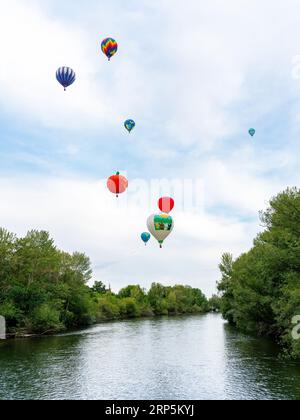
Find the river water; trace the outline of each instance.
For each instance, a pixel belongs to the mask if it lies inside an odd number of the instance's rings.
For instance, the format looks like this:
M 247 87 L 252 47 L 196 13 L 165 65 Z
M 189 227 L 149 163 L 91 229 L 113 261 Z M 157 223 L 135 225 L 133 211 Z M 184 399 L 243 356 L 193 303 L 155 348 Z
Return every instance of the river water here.
M 267 340 L 257 339 L 240 334 L 226 324 L 219 315 L 210 314 L 203 316 L 153 319 L 102 324 L 86 330 L 58 336 L 24 340 L 0 342 L 0 399 L 105 399 L 112 400 L 129 399 L 155 400 L 244 399 L 300 399 L 300 363 L 279 360 L 277 347 Z

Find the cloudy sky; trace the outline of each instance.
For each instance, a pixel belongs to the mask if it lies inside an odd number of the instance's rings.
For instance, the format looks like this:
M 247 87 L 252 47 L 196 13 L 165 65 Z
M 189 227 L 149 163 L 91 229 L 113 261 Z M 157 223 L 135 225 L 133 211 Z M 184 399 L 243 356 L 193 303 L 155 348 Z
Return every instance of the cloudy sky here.
M 184 283 L 202 288 L 207 294 L 211 294 L 219 277 L 218 266 L 222 253 L 228 251 L 237 256 L 251 246 L 253 238 L 261 229 L 257 212 L 266 207 L 270 197 L 288 186 L 298 185 L 300 171 L 300 28 L 299 24 L 300 4 L 298 0 L 186 0 L 113 0 L 109 2 L 89 0 L 88 5 L 82 0 L 0 0 L 0 157 L 0 225 L 20 235 L 34 228 L 49 230 L 60 248 L 70 251 L 84 251 L 92 258 L 95 279 L 110 283 L 115 290 L 130 283 L 149 287 L 153 281 L 168 284 Z M 138 237 L 145 229 L 148 216 L 157 211 L 157 200 L 160 194 L 172 193 L 177 203 L 174 213 L 176 228 L 161 252 L 154 240 L 146 250 Z M 128 194 L 117 201 L 105 189 L 105 180 L 118 170 L 124 172 L 131 182 Z M 77 72 L 77 82 L 65 93 L 55 79 L 55 70 L 61 66 L 70 66 Z M 101 40 L 109 35 L 119 42 L 119 51 L 109 64 L 100 51 Z M 136 131 L 129 137 L 122 124 L 126 118 L 134 118 L 137 123 Z M 247 135 L 250 127 L 256 127 L 257 135 L 253 140 Z M 170 193 L 168 184 L 177 186 Z

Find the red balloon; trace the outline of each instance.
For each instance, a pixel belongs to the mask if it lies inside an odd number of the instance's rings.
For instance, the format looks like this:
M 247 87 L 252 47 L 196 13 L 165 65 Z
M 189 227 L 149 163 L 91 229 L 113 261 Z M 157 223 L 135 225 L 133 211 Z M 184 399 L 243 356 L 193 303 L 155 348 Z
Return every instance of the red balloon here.
M 159 199 L 158 205 L 160 210 L 164 213 L 169 213 L 174 209 L 175 205 L 175 203 L 173 199 L 169 197 L 163 197 Z
M 129 184 L 127 179 L 123 176 L 120 175 L 119 172 L 117 174 L 110 177 L 107 182 L 107 186 L 109 190 L 112 194 L 116 194 L 117 196 L 120 194 L 124 193 L 127 189 Z

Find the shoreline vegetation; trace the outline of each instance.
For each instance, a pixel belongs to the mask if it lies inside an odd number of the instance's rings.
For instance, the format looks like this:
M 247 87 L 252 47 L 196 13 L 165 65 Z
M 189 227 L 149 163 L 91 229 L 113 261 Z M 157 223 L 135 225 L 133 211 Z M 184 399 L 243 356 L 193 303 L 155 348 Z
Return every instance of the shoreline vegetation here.
M 200 289 L 180 285 L 168 287 L 153 282 L 149 292 L 137 285 L 128 286 L 115 294 L 101 282 L 96 282 L 93 287 L 87 286 L 92 276 L 91 264 L 87 255 L 78 253 L 70 254 L 58 250 L 47 232 L 31 231 L 23 238 L 18 238 L 4 229 L 0 229 L 0 314 L 6 318 L 8 337 L 20 337 L 50 335 L 60 333 L 109 321 L 151 318 L 156 317 L 221 312 L 225 320 L 242 332 L 252 335 L 270 338 L 279 344 L 283 350 L 283 356 L 300 360 L 300 340 L 294 339 L 292 333 L 295 328 L 293 321 L 296 317 L 300 318 L 300 189 L 288 189 L 271 199 L 269 207 L 266 211 L 260 213 L 260 218 L 265 230 L 255 238 L 252 249 L 236 259 L 229 253 L 223 255 L 220 267 L 222 277 L 218 285 L 219 295 L 208 300 Z
M 19 238 L 4 229 L 0 229 L 0 314 L 6 318 L 8 337 L 20 338 L 34 336 L 50 335 L 109 321 L 189 314 L 204 314 L 217 309 L 215 297 L 209 302 L 201 290 L 185 286 L 166 287 L 155 282 L 148 292 L 137 285 L 129 286 L 123 289 L 118 293 L 114 293 L 101 282 L 96 282 L 92 288 L 87 285 L 92 278 L 91 262 L 85 254 L 78 253 L 70 254 L 58 250 L 49 234 L 44 231 L 31 231 L 23 238 Z
M 220 307 L 223 317 L 242 332 L 258 336 L 270 337 L 279 344 L 283 350 L 283 356 L 300 360 L 300 339 L 296 340 L 292 333 L 296 327 L 299 335 L 300 325 L 298 329 L 293 320 L 300 315 L 300 190 L 296 188 L 288 189 L 271 199 L 268 210 L 260 213 L 260 219 L 265 230 L 256 237 L 252 249 L 235 260 L 232 255 L 228 253 L 223 255 L 220 267 L 222 278 L 218 285 L 219 292 L 221 296 Z

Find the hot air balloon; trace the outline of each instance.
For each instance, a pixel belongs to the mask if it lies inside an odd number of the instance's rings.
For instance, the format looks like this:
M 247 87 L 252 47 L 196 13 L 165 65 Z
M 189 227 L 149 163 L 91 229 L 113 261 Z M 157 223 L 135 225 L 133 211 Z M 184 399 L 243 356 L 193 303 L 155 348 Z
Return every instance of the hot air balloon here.
M 113 56 L 117 53 L 118 49 L 118 45 L 116 41 L 114 39 L 110 38 L 105 38 L 107 39 L 104 39 L 101 45 L 102 51 L 107 57 L 109 61 L 110 61 Z
M 126 120 L 124 124 L 125 127 L 128 132 L 131 133 L 131 131 L 135 128 L 136 124 L 135 121 L 131 120 L 131 119 L 127 120 Z
M 254 137 L 256 133 L 256 130 L 254 128 L 250 128 L 252 129 L 249 129 L 249 133 L 251 137 Z
M 116 175 L 111 176 L 108 180 L 107 182 L 107 186 L 110 192 L 117 195 L 118 198 L 119 194 L 122 194 L 127 190 L 128 186 L 128 181 L 123 175 L 122 177 L 118 171 L 116 174 Z
M 151 239 L 151 235 L 147 232 L 146 232 L 142 234 L 141 237 L 142 241 L 146 244 L 144 245 L 147 246 L 147 244 L 150 240 Z
M 76 80 L 76 76 L 75 71 L 68 67 L 62 67 L 58 69 L 56 73 L 56 78 L 59 83 L 63 86 L 65 91 L 66 91 L 67 87 L 71 86 L 75 81 Z
M 149 217 L 147 223 L 149 232 L 153 235 L 153 236 L 159 243 L 161 249 L 164 242 L 167 238 L 172 232 L 174 228 L 174 222 L 172 218 L 169 214 L 161 213 L 163 214 L 153 215 Z
M 158 206 L 161 212 L 165 213 L 169 213 L 174 209 L 175 203 L 173 199 L 169 197 L 163 197 L 159 199 Z

